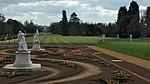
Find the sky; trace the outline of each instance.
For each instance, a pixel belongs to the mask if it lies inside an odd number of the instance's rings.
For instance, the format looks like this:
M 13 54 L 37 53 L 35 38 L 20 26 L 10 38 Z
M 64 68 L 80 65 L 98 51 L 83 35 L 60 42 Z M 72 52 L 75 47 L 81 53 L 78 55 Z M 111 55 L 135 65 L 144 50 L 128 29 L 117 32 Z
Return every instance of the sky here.
M 97 23 L 112 23 L 116 21 L 117 19 L 118 9 L 119 11 L 120 6 L 125 6 L 128 8 L 132 0 L 0 0 L 0 13 L 4 15 L 6 19 L 6 20 L 10 18 L 13 19 L 18 20 L 18 21 L 23 23 L 27 20 L 28 21 L 33 20 L 33 23 L 41 25 L 45 25 L 49 26 L 51 22 L 58 22 L 61 20 L 62 16 L 62 10 L 66 10 L 68 21 L 70 17 L 70 16 L 74 11 L 82 21 L 82 22 Z M 142 9 L 146 9 L 148 5 L 149 7 L 150 5 L 150 0 L 133 0 L 136 1 L 138 3 L 140 10 Z

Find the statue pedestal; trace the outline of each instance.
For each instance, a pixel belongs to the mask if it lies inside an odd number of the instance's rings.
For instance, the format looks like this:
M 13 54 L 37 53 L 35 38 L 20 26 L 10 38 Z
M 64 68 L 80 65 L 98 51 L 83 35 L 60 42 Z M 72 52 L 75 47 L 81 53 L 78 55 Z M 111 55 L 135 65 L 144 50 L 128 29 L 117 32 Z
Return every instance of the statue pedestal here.
M 16 58 L 14 64 L 8 64 L 3 68 L 8 69 L 24 70 L 39 70 L 41 68 L 41 64 L 32 64 L 32 61 L 30 59 L 30 55 L 31 51 L 17 51 L 16 54 Z
M 40 44 L 40 43 L 33 43 L 33 48 L 28 50 L 35 51 L 41 51 L 46 49 L 41 49 Z
M 14 65 L 13 63 L 14 67 L 29 67 L 33 64 L 32 63 L 30 59 L 30 55 L 31 51 L 23 52 L 18 52 L 17 50 L 16 55 L 16 59 Z

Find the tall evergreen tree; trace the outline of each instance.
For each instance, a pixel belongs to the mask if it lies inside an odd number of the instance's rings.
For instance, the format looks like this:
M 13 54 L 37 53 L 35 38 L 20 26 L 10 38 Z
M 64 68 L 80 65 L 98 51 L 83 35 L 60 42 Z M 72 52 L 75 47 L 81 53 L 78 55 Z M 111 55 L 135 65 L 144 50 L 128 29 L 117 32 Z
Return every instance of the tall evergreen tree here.
M 79 35 L 79 30 L 80 32 L 79 25 L 80 19 L 78 18 L 76 13 L 74 12 L 73 12 L 70 17 L 69 24 L 70 28 L 69 29 L 69 35 L 75 35 L 73 36 L 78 35 Z
M 141 38 L 148 36 L 148 30 L 147 30 L 145 21 L 146 15 L 146 11 L 145 10 L 141 10 L 141 15 L 140 22 L 140 26 L 141 36 L 140 34 Z
M 128 37 L 131 33 L 133 36 L 133 37 L 138 38 L 140 37 L 140 30 L 139 19 L 140 21 L 139 17 L 140 19 L 139 14 L 139 8 L 138 4 L 134 1 L 133 0 L 130 4 L 130 6 L 128 12 L 128 17 L 129 23 L 127 27 L 127 31 Z
M 122 38 L 123 37 L 127 37 L 127 33 L 126 30 L 128 22 L 127 15 L 127 10 L 125 6 L 124 7 L 120 7 L 118 14 L 117 23 L 118 32 L 120 37 Z
M 146 28 L 148 31 L 148 36 L 150 36 L 150 7 L 147 7 L 146 16 L 145 18 Z
M 67 36 L 68 36 L 68 24 L 66 12 L 64 9 L 62 12 L 62 20 L 60 22 L 61 27 L 62 31 L 62 35 Z
M 78 18 L 76 13 L 74 12 L 73 12 L 70 17 L 69 23 L 70 22 L 79 23 L 80 19 Z
M 4 15 L 0 14 L 0 34 L 3 35 L 4 35 L 4 27 L 5 27 L 4 23 L 5 19 Z

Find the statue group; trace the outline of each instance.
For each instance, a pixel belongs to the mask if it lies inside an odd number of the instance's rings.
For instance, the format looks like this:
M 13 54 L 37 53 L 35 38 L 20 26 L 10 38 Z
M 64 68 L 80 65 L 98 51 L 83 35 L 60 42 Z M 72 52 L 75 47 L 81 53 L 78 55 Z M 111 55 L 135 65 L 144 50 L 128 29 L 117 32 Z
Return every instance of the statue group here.
M 19 44 L 18 51 L 16 51 L 16 58 L 14 63 L 12 64 L 8 64 L 3 68 L 8 69 L 22 70 L 26 70 L 24 71 L 29 70 L 37 70 L 41 69 L 41 64 L 33 64 L 30 58 L 30 55 L 31 51 L 29 51 L 27 46 L 25 38 L 25 34 L 20 31 L 19 30 L 18 36 L 18 40 Z M 38 35 L 39 37 L 38 29 L 37 32 L 34 37 L 35 37 L 34 40 L 34 41 L 39 42 L 38 39 Z

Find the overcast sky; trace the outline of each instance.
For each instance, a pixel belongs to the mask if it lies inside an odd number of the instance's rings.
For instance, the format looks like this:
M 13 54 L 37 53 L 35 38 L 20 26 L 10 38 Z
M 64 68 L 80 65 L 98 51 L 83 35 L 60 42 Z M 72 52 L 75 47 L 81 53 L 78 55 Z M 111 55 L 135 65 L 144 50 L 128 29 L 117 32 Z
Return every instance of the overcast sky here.
M 23 23 L 26 20 L 31 21 L 32 19 L 35 24 L 46 25 L 50 25 L 51 22 L 57 22 L 61 20 L 62 16 L 61 14 L 62 10 L 66 10 L 68 19 L 70 18 L 70 14 L 73 12 L 76 12 L 79 18 L 84 22 L 90 22 L 97 23 L 101 22 L 103 23 L 107 23 L 111 22 L 112 23 L 116 21 L 117 17 L 118 10 L 120 7 L 121 6 L 126 6 L 128 9 L 130 2 L 133 0 L 0 0 L 0 13 L 5 15 L 6 19 L 10 18 L 15 19 Z M 136 0 L 140 7 L 140 9 L 146 9 L 147 6 L 150 6 L 150 0 Z

